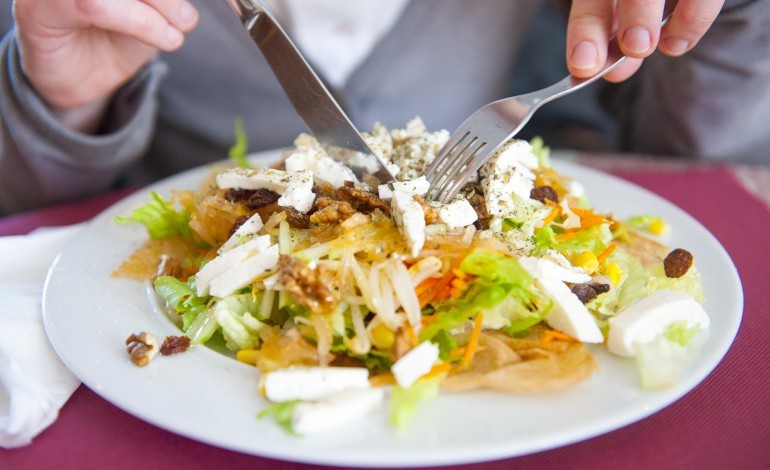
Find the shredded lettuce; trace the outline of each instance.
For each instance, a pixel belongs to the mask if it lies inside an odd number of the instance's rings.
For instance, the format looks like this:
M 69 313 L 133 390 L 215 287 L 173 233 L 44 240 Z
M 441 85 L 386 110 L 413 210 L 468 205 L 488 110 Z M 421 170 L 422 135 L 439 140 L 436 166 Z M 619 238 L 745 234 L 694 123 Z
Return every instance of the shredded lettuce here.
M 574 237 L 568 240 L 561 242 L 557 241 L 557 235 L 553 228 L 549 225 L 536 229 L 532 237 L 532 240 L 535 246 L 531 253 L 532 256 L 542 256 L 545 251 L 549 249 L 554 249 L 570 259 L 574 254 L 586 251 L 591 251 L 597 254 L 601 253 L 609 244 L 612 240 L 613 236 L 608 224 L 599 224 L 587 228 L 581 231 Z
M 449 330 L 462 324 L 470 319 L 478 312 L 482 312 L 491 319 L 502 314 L 506 320 L 500 326 L 509 326 L 519 321 L 523 322 L 522 328 L 526 328 L 542 320 L 551 307 L 551 301 L 533 289 L 534 282 L 531 276 L 520 266 L 516 260 L 498 253 L 481 249 L 477 249 L 468 255 L 460 265 L 460 270 L 475 277 L 471 282 L 467 294 L 460 299 L 437 307 L 438 319 L 427 326 L 420 335 L 420 341 L 431 340 L 443 330 Z
M 187 332 L 190 327 L 200 313 L 204 311 L 209 303 L 210 297 L 206 296 L 202 297 L 198 296 L 196 291 L 194 277 L 190 277 L 186 283 L 170 276 L 159 276 L 153 284 L 158 295 L 162 297 L 168 304 L 172 308 L 181 316 L 183 325 L 182 326 L 183 331 Z
M 684 370 L 699 355 L 700 341 L 690 341 L 692 334 L 684 346 L 668 339 L 666 334 L 662 334 L 649 342 L 635 345 L 636 359 L 641 387 L 650 390 L 660 389 L 673 385 L 679 381 Z M 679 326 L 674 328 L 679 331 Z
M 247 168 L 252 168 L 247 159 L 248 143 L 247 133 L 245 132 L 243 118 L 240 116 L 236 116 L 234 125 L 235 141 L 233 146 L 229 148 L 228 156 L 238 167 Z
M 672 322 L 664 333 L 665 338 L 681 346 L 686 346 L 700 329 L 697 325 L 688 326 L 687 322 L 683 321 L 679 321 L 677 322 Z
M 436 334 L 431 341 L 439 347 L 439 358 L 443 361 L 449 360 L 451 353 L 458 345 L 456 340 L 447 330 L 442 330 Z
M 609 261 L 619 265 L 623 273 L 618 288 L 618 309 L 622 310 L 631 305 L 634 301 L 646 296 L 652 292 L 647 274 L 640 260 L 636 257 L 631 255 L 624 250 L 617 248 L 610 257 Z
M 288 433 L 292 435 L 296 435 L 294 428 L 293 430 L 292 420 L 295 408 L 302 401 L 298 400 L 283 402 L 273 404 L 263 410 L 258 414 L 258 418 L 263 419 L 272 415 L 276 423 Z
M 418 405 L 434 398 L 438 395 L 441 378 L 436 378 L 419 380 L 406 389 L 399 386 L 394 386 L 391 396 L 390 403 L 390 423 L 399 431 L 403 431 L 414 417 L 416 413 Z
M 166 201 L 157 192 L 151 192 L 149 196 L 150 201 L 146 204 L 134 210 L 130 217 L 117 217 L 116 222 L 121 223 L 138 222 L 145 226 L 149 235 L 153 239 L 161 239 L 179 235 L 184 236 L 191 236 L 192 232 L 189 226 L 190 214 L 188 210 L 184 209 L 177 211 L 170 202 Z
M 538 158 L 539 166 L 548 167 L 550 166 L 550 147 L 546 146 L 543 139 L 539 136 L 535 136 L 529 141 L 532 146 L 532 153 Z
M 213 308 L 212 315 L 221 328 L 228 348 L 233 350 L 254 349 L 260 344 L 259 330 L 266 325 L 255 318 L 254 313 L 258 311 L 260 299 L 256 299 L 250 294 L 241 294 L 228 296 L 218 301 Z
M 679 290 L 689 294 L 698 302 L 703 302 L 704 296 L 701 276 L 695 265 L 691 266 L 685 275 L 678 278 L 670 278 L 665 275 L 664 267 L 662 263 L 658 263 L 647 268 L 647 273 L 651 290 L 655 291 L 665 289 Z

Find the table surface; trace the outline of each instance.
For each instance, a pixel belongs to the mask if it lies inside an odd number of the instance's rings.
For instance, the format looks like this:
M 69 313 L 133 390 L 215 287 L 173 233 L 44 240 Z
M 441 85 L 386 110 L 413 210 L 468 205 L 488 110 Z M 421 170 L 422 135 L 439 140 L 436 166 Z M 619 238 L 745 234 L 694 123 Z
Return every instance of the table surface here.
M 647 418 L 618 430 L 574 444 L 522 457 L 463 466 L 476 469 L 543 468 L 766 468 L 770 459 L 770 395 L 768 367 L 768 341 L 764 334 L 768 331 L 770 263 L 766 260 L 770 250 L 770 167 L 703 166 L 634 156 L 579 156 L 573 157 L 580 163 L 599 168 L 649 189 L 684 209 L 710 230 L 728 251 L 738 269 L 744 286 L 745 305 L 742 323 L 734 344 L 712 374 L 680 400 Z M 189 468 L 266 469 L 315 468 L 308 465 L 271 460 L 221 449 L 176 435 L 144 422 L 119 409 L 81 385 L 62 409 L 58 420 L 25 448 L 0 451 L 0 469 L 86 468 Z M 11 216 L 0 219 L 0 235 L 24 234 L 37 227 L 64 225 L 87 220 L 129 193 L 125 190 L 90 199 Z

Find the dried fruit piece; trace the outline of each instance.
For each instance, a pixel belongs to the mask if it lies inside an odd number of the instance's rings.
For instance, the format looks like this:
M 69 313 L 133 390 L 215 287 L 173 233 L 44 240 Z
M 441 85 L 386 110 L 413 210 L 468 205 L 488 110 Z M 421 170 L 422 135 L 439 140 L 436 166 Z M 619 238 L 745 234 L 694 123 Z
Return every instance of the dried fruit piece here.
M 686 274 L 692 265 L 694 260 L 694 258 L 692 254 L 686 250 L 678 248 L 671 251 L 664 259 L 664 270 L 667 277 L 672 278 L 678 278 Z
M 597 291 L 593 289 L 590 285 L 586 284 L 577 284 L 572 287 L 571 291 L 578 297 L 583 304 L 587 303 L 594 299 L 597 295 Z
M 190 347 L 191 341 L 189 337 L 185 336 L 167 336 L 164 340 L 160 348 L 160 353 L 165 356 L 184 352 Z
M 533 188 L 530 193 L 530 198 L 541 202 L 545 204 L 547 199 L 555 203 L 559 203 L 559 198 L 557 193 L 555 189 L 550 186 L 544 185 Z

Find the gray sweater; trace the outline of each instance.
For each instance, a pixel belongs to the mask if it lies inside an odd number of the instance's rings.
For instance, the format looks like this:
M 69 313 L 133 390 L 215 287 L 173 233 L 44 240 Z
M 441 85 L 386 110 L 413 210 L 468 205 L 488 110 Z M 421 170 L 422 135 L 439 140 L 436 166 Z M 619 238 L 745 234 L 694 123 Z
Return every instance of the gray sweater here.
M 57 123 L 21 73 L 9 5 L 0 6 L 0 31 L 7 32 L 0 46 L 0 215 L 105 191 L 117 183 L 140 184 L 224 157 L 233 140 L 234 116 L 244 116 L 252 150 L 284 147 L 305 129 L 272 74 L 224 1 L 194 1 L 201 13 L 200 23 L 179 52 L 161 55 L 115 95 L 99 136 L 76 134 Z M 629 82 L 608 89 L 605 100 L 620 125 L 623 149 L 717 160 L 770 162 L 770 32 L 770 0 L 739 0 L 728 6 L 697 48 L 682 58 L 670 59 L 656 54 Z M 540 1 L 475 0 L 469 9 L 470 0 L 412 0 L 397 24 L 349 79 L 344 89 L 333 91 L 358 128 L 366 131 L 377 121 L 394 128 L 419 114 L 430 128 L 454 128 L 477 107 L 509 94 L 511 76 L 525 72 L 537 76 L 530 63 L 514 67 Z M 538 86 L 548 85 L 549 75 Z

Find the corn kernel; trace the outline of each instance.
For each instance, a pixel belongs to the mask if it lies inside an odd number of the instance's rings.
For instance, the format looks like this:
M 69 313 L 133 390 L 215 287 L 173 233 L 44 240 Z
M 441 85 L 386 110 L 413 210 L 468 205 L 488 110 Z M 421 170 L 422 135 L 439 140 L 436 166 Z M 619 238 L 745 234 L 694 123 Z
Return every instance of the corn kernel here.
M 617 263 L 609 263 L 604 269 L 603 273 L 609 278 L 613 285 L 617 286 L 623 273 L 620 267 Z
M 669 228 L 668 224 L 662 219 L 658 218 L 650 222 L 648 229 L 651 234 L 656 235 L 662 235 L 668 232 Z
M 382 349 L 389 349 L 393 344 L 395 335 L 386 325 L 381 323 L 371 330 L 372 342 L 377 348 Z
M 599 262 L 596 255 L 590 251 L 586 251 L 581 253 L 574 257 L 572 261 L 573 265 L 581 268 L 588 274 L 593 274 L 599 267 Z
M 259 352 L 257 350 L 249 349 L 239 350 L 236 354 L 236 358 L 238 361 L 246 363 L 252 365 L 256 365 Z

